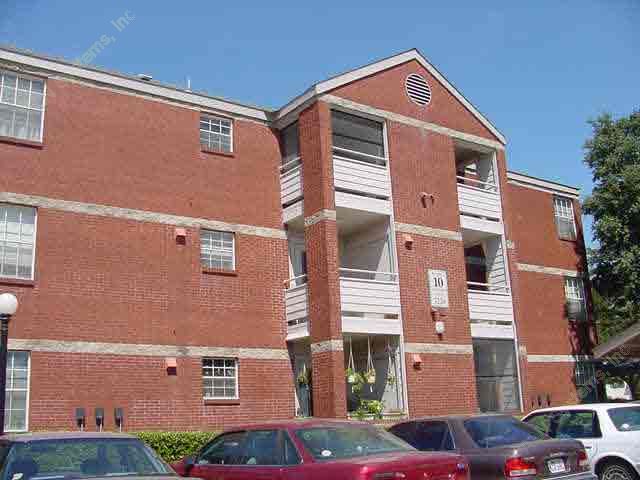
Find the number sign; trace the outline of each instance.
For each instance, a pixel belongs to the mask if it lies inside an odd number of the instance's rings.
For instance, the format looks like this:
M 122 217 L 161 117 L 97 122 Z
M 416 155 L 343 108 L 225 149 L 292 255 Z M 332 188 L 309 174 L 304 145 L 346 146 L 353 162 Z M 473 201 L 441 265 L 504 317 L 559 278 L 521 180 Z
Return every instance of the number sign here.
M 431 306 L 435 308 L 449 308 L 447 272 L 442 270 L 428 270 L 429 295 Z

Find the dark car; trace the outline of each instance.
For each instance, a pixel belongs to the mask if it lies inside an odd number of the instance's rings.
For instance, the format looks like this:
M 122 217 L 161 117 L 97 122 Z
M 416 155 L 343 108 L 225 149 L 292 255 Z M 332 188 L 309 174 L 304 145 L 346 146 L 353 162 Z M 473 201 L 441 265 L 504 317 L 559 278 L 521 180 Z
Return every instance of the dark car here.
M 588 459 L 583 444 L 574 440 L 561 440 L 551 439 L 528 425 L 508 415 L 478 415 L 476 416 L 455 416 L 419 419 L 400 423 L 390 428 L 391 432 L 421 451 L 446 451 L 462 454 L 468 459 L 472 478 L 485 480 L 523 478 L 542 478 L 582 480 L 596 480 L 595 476 L 590 472 Z
M 0 459 L 1 467 L 0 480 L 65 480 L 106 477 L 110 478 L 125 477 L 130 480 L 136 476 L 141 476 L 148 480 L 155 478 L 178 478 L 176 474 L 153 450 L 138 439 L 124 434 L 94 433 L 52 433 L 9 435 L 0 437 Z
M 323 420 L 305 420 L 262 424 L 232 429 L 223 433 L 208 443 L 194 456 L 173 464 L 174 469 L 180 474 L 210 480 L 286 480 L 290 479 L 317 480 L 468 480 L 468 470 L 466 462 L 460 455 L 449 453 L 423 454 L 380 427 L 358 422 Z

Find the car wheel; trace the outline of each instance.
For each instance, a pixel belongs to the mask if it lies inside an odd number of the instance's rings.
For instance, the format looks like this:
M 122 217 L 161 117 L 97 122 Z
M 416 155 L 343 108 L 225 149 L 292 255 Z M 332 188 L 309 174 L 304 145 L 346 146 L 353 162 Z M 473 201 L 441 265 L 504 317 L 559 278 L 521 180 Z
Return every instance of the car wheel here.
M 630 466 L 622 462 L 617 461 L 613 461 L 607 463 L 600 471 L 598 476 L 600 480 L 636 480 L 637 476 Z

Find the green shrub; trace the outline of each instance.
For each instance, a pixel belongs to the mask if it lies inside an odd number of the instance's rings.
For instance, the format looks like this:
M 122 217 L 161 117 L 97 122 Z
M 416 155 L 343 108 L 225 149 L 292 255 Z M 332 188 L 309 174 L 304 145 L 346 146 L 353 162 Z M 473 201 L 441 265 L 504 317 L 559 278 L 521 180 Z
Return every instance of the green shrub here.
M 217 432 L 150 432 L 137 432 L 133 434 L 152 447 L 166 462 L 172 462 L 195 453 L 207 442 L 217 435 Z

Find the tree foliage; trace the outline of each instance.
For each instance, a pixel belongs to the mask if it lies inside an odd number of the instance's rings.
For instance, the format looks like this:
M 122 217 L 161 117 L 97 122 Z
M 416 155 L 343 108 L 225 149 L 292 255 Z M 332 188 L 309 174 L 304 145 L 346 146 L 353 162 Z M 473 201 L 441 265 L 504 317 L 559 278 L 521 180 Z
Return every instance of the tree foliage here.
M 595 299 L 596 312 L 599 316 L 601 341 L 618 332 L 640 319 L 640 109 L 627 117 L 614 119 L 607 113 L 590 122 L 594 134 L 585 144 L 585 163 L 592 171 L 594 186 L 592 194 L 585 200 L 583 208 L 585 213 L 593 216 L 593 234 L 597 247 L 590 252 L 590 268 L 594 287 L 598 294 Z

